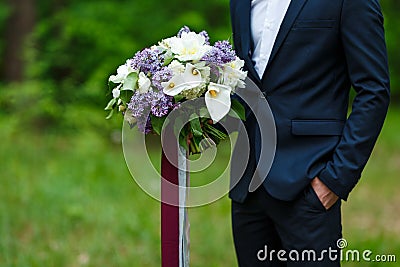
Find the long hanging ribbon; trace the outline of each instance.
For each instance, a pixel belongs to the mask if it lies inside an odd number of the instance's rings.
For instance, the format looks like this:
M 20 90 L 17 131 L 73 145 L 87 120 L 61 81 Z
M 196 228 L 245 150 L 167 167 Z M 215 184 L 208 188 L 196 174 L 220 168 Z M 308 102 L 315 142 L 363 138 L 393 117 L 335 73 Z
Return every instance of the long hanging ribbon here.
M 161 247 L 162 267 L 189 267 L 189 224 L 187 216 L 187 210 L 186 205 L 187 193 L 186 189 L 189 181 L 189 175 L 186 156 L 186 150 L 181 147 L 177 147 L 173 151 L 168 153 L 168 159 L 162 151 L 161 170 L 161 174 L 163 178 L 161 182 Z M 169 203 L 179 203 L 179 206 L 167 204 L 165 200 Z M 177 186 L 171 187 L 169 182 Z
M 179 192 L 179 253 L 180 254 L 179 261 L 179 267 L 189 267 L 189 225 L 188 214 L 186 206 L 187 196 L 187 189 L 189 185 L 190 178 L 188 169 L 187 152 L 184 148 L 180 146 L 180 153 L 178 153 L 178 163 L 179 171 L 178 169 Z

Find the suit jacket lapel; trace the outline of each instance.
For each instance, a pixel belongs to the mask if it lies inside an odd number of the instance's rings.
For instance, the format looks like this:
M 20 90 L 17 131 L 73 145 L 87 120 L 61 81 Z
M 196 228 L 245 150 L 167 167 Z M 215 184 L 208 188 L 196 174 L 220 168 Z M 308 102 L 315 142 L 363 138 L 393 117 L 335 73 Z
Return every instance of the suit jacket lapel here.
M 267 72 L 268 68 L 278 52 L 281 46 L 289 32 L 294 22 L 302 8 L 306 2 L 308 0 L 291 0 L 291 2 L 289 6 L 286 14 L 282 23 L 276 39 L 266 68 L 266 70 L 264 71 L 263 80 Z
M 250 74 L 255 80 L 259 84 L 261 84 L 261 80 L 256 71 L 253 64 L 250 53 L 251 49 L 251 44 L 252 40 L 250 24 L 251 0 L 240 0 L 237 7 L 236 12 L 236 16 L 240 21 L 240 32 L 241 44 L 243 59 L 246 63 L 246 66 L 248 66 L 248 70 Z

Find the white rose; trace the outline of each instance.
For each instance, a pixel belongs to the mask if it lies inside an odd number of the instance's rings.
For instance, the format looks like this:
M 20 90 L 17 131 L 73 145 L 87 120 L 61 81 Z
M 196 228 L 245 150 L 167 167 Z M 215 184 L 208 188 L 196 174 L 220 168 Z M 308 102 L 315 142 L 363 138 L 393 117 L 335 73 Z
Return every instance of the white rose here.
M 112 92 L 113 98 L 119 98 L 120 96 L 120 91 L 121 85 L 119 85 L 119 86 L 113 89 Z
M 232 68 L 237 70 L 241 70 L 244 66 L 244 61 L 237 57 L 236 58 L 235 60 L 228 63 L 225 64 L 229 66 Z
M 187 33 L 183 32 L 180 38 L 173 38 L 167 39 L 172 52 L 175 54 L 177 59 L 183 61 L 197 61 L 201 59 L 207 51 L 211 50 L 211 46 L 205 44 L 205 37 L 199 34 L 192 32 Z
M 168 50 L 171 48 L 171 42 L 174 42 L 175 39 L 178 39 L 178 37 L 174 36 L 173 37 L 167 38 L 160 41 L 158 45 L 162 48 Z
M 117 75 L 112 75 L 109 77 L 109 81 L 110 81 L 117 84 L 118 83 L 123 83 L 126 78 L 130 73 L 135 72 L 137 71 L 131 67 L 130 60 L 127 60 L 125 64 L 118 67 L 117 70 Z
M 176 75 L 181 74 L 185 72 L 185 66 L 183 64 L 176 60 L 173 60 L 168 66 L 169 69 L 172 70 L 173 74 Z
M 233 89 L 237 88 L 235 87 L 244 88 L 245 86 L 244 79 L 246 78 L 247 74 L 247 72 L 241 70 L 244 65 L 244 61 L 239 59 L 240 58 L 235 58 L 237 59 L 233 61 L 225 64 L 222 73 L 222 78 L 223 76 L 222 83 L 225 85 L 229 86 Z

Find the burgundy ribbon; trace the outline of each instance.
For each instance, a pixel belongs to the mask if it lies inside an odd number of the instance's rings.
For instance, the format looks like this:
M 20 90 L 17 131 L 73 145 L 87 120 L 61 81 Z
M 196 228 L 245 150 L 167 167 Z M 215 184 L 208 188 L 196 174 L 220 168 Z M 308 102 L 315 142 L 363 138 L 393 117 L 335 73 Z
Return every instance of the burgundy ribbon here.
M 178 186 L 174 187 L 168 186 L 168 182 L 178 185 L 179 184 L 177 163 L 178 159 L 178 150 L 174 148 L 173 153 L 169 152 L 168 155 L 168 159 L 162 151 L 161 168 L 161 174 L 163 179 L 161 179 L 161 251 L 162 267 L 179 267 L 179 207 L 167 204 L 163 200 L 168 200 L 169 203 L 179 203 L 179 195 Z

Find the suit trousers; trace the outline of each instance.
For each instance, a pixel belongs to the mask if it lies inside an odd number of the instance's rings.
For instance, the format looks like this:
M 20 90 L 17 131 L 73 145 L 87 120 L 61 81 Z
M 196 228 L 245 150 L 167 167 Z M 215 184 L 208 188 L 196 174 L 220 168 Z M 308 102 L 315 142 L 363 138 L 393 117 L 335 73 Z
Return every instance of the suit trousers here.
M 303 191 L 294 201 L 282 201 L 270 196 L 262 185 L 256 191 L 249 193 L 247 197 L 243 203 L 232 201 L 232 226 L 236 253 L 239 267 L 298 267 L 302 266 L 307 267 L 317 266 L 326 267 L 335 267 L 340 266 L 340 250 L 336 244 L 342 235 L 341 214 L 341 201 L 340 199 L 327 211 L 318 198 L 310 184 Z

